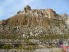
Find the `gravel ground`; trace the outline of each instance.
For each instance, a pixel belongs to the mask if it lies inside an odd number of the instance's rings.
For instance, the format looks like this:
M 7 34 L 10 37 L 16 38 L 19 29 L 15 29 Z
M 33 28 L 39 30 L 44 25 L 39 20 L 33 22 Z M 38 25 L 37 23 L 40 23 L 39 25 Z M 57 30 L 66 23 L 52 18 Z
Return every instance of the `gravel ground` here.
M 8 51 L 4 49 L 0 49 L 0 52 L 63 52 L 61 48 L 43 48 L 41 49 L 37 49 L 33 51 L 26 51 L 22 50 L 12 49 L 8 50 Z M 69 52 L 69 49 L 67 49 L 67 52 Z

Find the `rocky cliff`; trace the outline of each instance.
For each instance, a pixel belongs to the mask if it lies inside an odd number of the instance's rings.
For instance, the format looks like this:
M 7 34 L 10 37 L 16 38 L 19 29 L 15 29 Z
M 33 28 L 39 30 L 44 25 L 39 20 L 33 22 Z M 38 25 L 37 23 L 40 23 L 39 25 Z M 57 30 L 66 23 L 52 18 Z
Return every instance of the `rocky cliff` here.
M 64 35 L 64 34 L 68 35 L 69 33 L 68 24 L 67 26 L 68 15 L 66 14 L 61 15 L 56 13 L 54 10 L 50 9 L 31 9 L 31 7 L 27 5 L 24 9 L 24 11 L 18 11 L 16 15 L 9 18 L 5 20 L 2 20 L 0 23 L 0 36 L 8 34 L 6 35 L 10 36 L 11 35 L 12 37 L 12 34 L 15 34 L 15 36 L 21 36 L 19 37 L 28 36 L 32 36 L 35 35 L 33 36 L 42 35 L 48 35 L 52 34 L 56 35 L 57 34 Z

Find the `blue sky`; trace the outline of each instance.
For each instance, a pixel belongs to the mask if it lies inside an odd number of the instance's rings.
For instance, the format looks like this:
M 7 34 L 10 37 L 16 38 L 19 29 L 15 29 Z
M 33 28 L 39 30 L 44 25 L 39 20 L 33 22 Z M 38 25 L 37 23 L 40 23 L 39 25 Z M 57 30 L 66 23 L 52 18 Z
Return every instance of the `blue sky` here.
M 50 8 L 56 11 L 56 13 L 61 14 L 67 13 L 69 16 L 69 0 L 0 0 L 0 20 L 3 20 L 15 15 L 17 12 L 17 11 L 22 10 L 23 10 L 23 9 L 26 5 L 30 5 L 32 9 L 45 9 Z

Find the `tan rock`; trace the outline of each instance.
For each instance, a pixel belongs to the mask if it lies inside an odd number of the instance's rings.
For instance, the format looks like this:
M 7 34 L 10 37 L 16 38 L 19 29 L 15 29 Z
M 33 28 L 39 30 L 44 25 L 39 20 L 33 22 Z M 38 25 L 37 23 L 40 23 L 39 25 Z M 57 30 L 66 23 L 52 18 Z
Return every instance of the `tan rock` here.
M 2 24 L 2 21 L 0 21 L 0 24 Z
M 51 18 L 55 16 L 56 14 L 56 12 L 51 9 L 47 9 L 46 12 L 48 16 L 48 18 Z

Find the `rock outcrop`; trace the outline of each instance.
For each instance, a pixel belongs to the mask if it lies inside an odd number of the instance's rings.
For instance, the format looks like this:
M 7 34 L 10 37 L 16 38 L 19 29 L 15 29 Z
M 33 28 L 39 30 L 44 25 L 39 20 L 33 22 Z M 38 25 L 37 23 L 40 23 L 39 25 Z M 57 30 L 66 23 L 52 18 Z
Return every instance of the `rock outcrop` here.
M 16 15 L 12 16 L 12 17 L 5 20 L 0 21 L 0 46 L 1 46 L 0 48 L 2 48 L 6 46 L 7 44 L 8 46 L 11 45 L 10 48 L 12 46 L 12 50 L 14 45 L 15 46 L 16 45 L 18 45 L 18 46 L 13 48 L 16 48 L 19 47 L 17 48 L 21 49 L 19 48 L 24 49 L 30 50 L 28 49 L 34 49 L 32 50 L 39 48 L 37 49 L 41 48 L 45 48 L 48 47 L 46 48 L 58 47 L 60 39 L 65 40 L 63 41 L 69 43 L 69 20 L 68 15 L 64 14 L 63 15 L 57 14 L 54 10 L 50 9 L 31 9 L 31 7 L 27 5 L 24 9 L 24 11 L 18 11 Z M 4 44 L 6 45 L 3 45 Z
M 30 32 L 32 32 L 32 34 L 36 35 L 34 36 L 38 35 L 42 35 L 40 34 L 44 35 L 47 34 L 45 35 L 54 34 L 69 34 L 69 30 L 67 24 L 66 23 L 68 22 L 66 22 L 68 18 L 67 17 L 69 16 L 65 15 L 64 16 L 62 15 L 57 14 L 54 10 L 50 9 L 38 9 L 40 10 L 36 9 L 31 9 L 31 7 L 27 5 L 24 9 L 24 11 L 22 11 L 16 12 L 18 13 L 14 16 L 12 16 L 12 17 L 5 20 L 4 19 L 1 26 L 4 26 L 1 28 L 0 26 L 0 28 L 4 30 L 1 31 L 5 30 L 10 32 L 9 33 L 7 32 L 8 35 L 10 33 L 15 34 L 13 33 L 14 31 L 17 35 L 21 35 L 22 37 L 23 34 L 29 36 L 30 36 Z M 6 32 L 5 33 L 6 35 Z
M 56 12 L 51 9 L 47 9 L 46 12 L 49 18 L 53 18 L 53 17 L 57 16 Z
M 24 9 L 25 12 L 27 12 L 31 10 L 31 7 L 27 5 Z
M 15 26 L 20 26 L 18 25 L 22 26 L 33 27 L 40 26 L 44 26 L 45 27 L 53 23 L 51 22 L 54 22 L 54 19 L 57 18 L 58 14 L 56 14 L 56 12 L 54 10 L 50 9 L 45 9 L 47 10 L 41 9 L 39 10 L 35 9 L 31 9 L 31 7 L 27 5 L 24 9 L 24 11 L 19 11 L 18 10 L 17 15 L 14 16 L 2 22 L 5 24 L 6 22 L 6 25 Z M 59 20 L 59 19 L 58 18 L 58 20 Z

